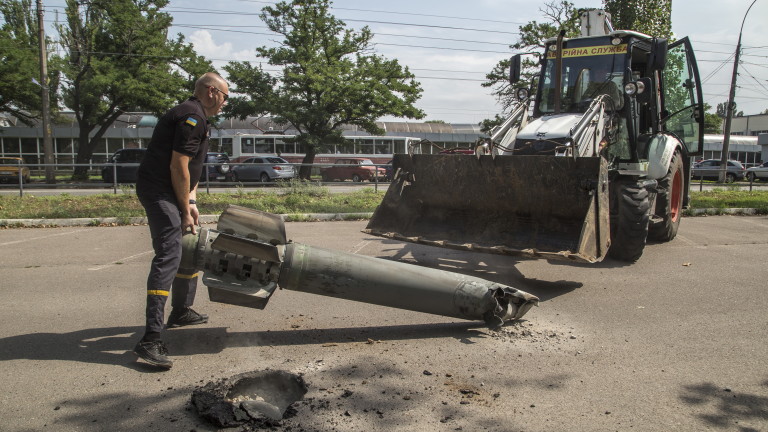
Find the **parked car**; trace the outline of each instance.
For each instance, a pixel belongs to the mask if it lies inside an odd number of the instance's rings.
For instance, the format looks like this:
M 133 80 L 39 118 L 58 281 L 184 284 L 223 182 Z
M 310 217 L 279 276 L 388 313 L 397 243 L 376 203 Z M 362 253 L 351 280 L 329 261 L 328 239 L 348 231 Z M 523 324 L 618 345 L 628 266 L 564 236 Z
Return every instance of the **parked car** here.
M 229 179 L 230 168 L 230 160 L 227 153 L 219 152 L 209 152 L 206 157 L 205 164 L 202 171 L 200 181 L 202 183 L 206 181 L 206 171 L 208 175 L 207 180 L 210 181 L 224 181 Z
M 692 177 L 695 179 L 711 179 L 715 180 L 719 179 L 721 161 L 716 159 L 708 159 L 694 164 L 692 168 Z M 726 172 L 726 182 L 730 183 L 736 181 L 745 179 L 745 170 L 741 162 L 733 160 L 729 160 Z
M 140 164 L 146 153 L 147 149 L 122 149 L 117 151 L 108 159 L 108 164 L 103 166 L 101 170 L 101 176 L 103 181 L 107 183 L 114 183 L 113 176 L 116 172 L 117 183 L 135 183 L 137 179 L 137 174 Z
M 261 156 L 257 157 L 251 157 L 246 159 L 242 162 L 231 166 L 231 176 L 233 181 L 258 181 L 265 183 L 276 180 L 283 180 L 290 179 L 295 177 L 295 171 L 294 166 L 281 157 L 273 156 Z
M 23 159 L 15 157 L 0 157 L 0 182 L 5 183 L 19 183 L 19 173 L 21 170 L 22 183 L 28 183 L 30 179 L 30 169 L 25 166 L 21 166 L 23 163 Z
M 366 158 L 342 158 L 335 161 L 333 166 L 321 168 L 320 172 L 323 181 L 342 180 L 350 179 L 355 182 L 366 181 L 364 180 L 372 181 L 377 178 L 381 181 L 385 180 L 386 172 L 384 168 L 375 166 L 371 160 Z
M 768 179 L 768 162 L 764 162 L 764 163 L 758 166 L 746 169 L 746 175 L 749 181 L 755 181 Z
M 392 162 L 393 164 L 393 160 L 389 160 L 384 167 L 385 171 L 385 177 L 387 181 L 392 181 L 394 176 L 393 167 Z

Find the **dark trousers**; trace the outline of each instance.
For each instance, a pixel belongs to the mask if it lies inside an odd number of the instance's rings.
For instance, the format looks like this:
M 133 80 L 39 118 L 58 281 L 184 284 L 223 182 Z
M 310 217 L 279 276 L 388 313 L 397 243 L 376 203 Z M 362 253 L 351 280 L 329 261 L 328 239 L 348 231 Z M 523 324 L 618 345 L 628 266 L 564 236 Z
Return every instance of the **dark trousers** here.
M 180 269 L 182 246 L 181 216 L 174 196 L 161 196 L 145 197 L 140 194 L 139 198 L 145 209 L 150 230 L 155 255 L 152 261 L 147 283 L 146 330 L 145 337 L 150 336 L 158 337 L 164 326 L 164 311 L 169 292 L 172 293 L 172 308 L 178 308 L 190 307 L 194 301 L 198 278 L 198 273 L 193 269 Z

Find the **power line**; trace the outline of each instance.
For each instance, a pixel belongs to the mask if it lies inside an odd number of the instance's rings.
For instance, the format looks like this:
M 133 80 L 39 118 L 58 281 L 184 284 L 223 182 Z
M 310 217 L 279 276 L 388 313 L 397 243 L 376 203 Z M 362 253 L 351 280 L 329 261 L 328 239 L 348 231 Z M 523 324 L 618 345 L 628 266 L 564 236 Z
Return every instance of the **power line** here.
M 738 99 L 747 99 L 751 100 L 768 101 L 768 98 L 764 97 L 758 97 L 742 96 L 738 96 Z M 726 91 L 726 93 L 717 94 L 717 95 L 709 93 L 703 93 L 704 96 L 709 96 L 712 98 L 727 98 L 728 95 Z
M 768 88 L 750 73 L 749 70 L 744 67 L 742 67 L 742 70 L 750 77 L 761 87 L 767 92 L 768 92 Z M 765 95 L 768 96 L 768 94 Z
M 474 52 L 511 55 L 510 51 L 496 51 L 451 47 L 443 47 L 427 46 L 404 44 L 400 44 L 381 42 L 372 42 L 373 45 L 391 46 L 413 48 L 433 49 L 444 50 Z M 193 28 L 216 31 L 245 34 L 268 35 L 275 35 L 275 33 L 269 33 L 251 32 L 240 30 L 233 30 L 209 28 L 204 26 L 180 25 L 175 25 L 176 27 L 189 28 Z
M 345 19 L 339 18 L 340 21 L 347 22 L 356 22 L 380 24 L 394 25 L 442 29 L 466 31 L 473 31 L 486 33 L 509 34 L 519 34 L 519 32 L 510 32 L 495 30 L 471 28 L 448 26 L 444 26 L 425 24 L 420 24 L 397 22 L 382 21 L 351 19 Z M 166 9 L 165 12 L 197 14 L 229 15 L 248 16 L 261 15 L 257 13 L 238 11 L 197 10 L 188 10 Z
M 410 38 L 417 37 L 421 39 L 438 40 L 454 42 L 470 43 L 509 46 L 509 43 L 470 40 L 448 38 L 430 37 L 421 35 L 417 36 L 411 35 L 375 32 L 373 36 L 381 36 L 404 37 Z M 196 28 L 212 30 L 223 31 L 228 28 L 259 28 L 268 29 L 268 26 L 244 25 L 223 25 L 217 24 L 213 25 L 207 24 L 203 25 L 197 24 L 178 24 L 174 23 L 173 26 L 188 28 Z M 250 34 L 268 34 L 266 33 L 249 33 Z M 277 33 L 272 32 L 268 35 L 276 35 Z
M 496 54 L 500 54 L 509 55 L 512 54 L 508 51 L 503 52 L 495 51 L 484 50 L 468 49 L 452 47 L 443 47 L 423 46 L 417 45 L 399 44 L 376 42 L 374 42 L 374 45 L 394 46 L 399 47 L 416 48 L 433 49 L 442 50 L 459 51 L 474 52 Z
M 475 18 L 438 15 L 407 12 L 391 11 L 373 10 L 349 8 L 342 8 L 333 6 L 332 9 L 337 10 L 354 11 L 358 12 L 377 13 L 400 15 L 417 16 L 453 19 L 473 21 L 486 22 L 505 24 L 522 24 L 524 23 Z M 256 3 L 273 5 L 276 3 L 256 0 L 236 0 L 238 1 L 250 3 Z
M 724 61 L 706 77 L 702 80 L 702 83 L 705 83 L 719 72 L 726 64 L 730 62 L 730 60 L 734 57 L 735 53 L 732 53 L 730 57 Z
M 758 64 L 747 62 L 741 62 L 741 64 L 744 64 L 759 67 L 768 69 L 768 66 L 762 64 Z

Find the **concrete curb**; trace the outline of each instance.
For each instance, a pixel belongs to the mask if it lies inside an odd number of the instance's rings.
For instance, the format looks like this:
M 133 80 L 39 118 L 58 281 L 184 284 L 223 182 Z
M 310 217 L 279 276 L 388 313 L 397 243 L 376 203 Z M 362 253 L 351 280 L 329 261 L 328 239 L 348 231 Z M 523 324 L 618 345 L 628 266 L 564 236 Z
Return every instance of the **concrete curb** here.
M 757 215 L 758 213 L 757 209 L 753 208 L 705 208 L 701 209 L 691 209 L 685 210 L 684 215 L 696 216 L 717 215 Z
M 7 227 L 59 227 L 82 226 L 112 226 L 135 225 L 146 225 L 147 221 L 146 217 L 140 217 L 120 218 L 110 217 L 108 218 L 82 218 L 60 219 L 0 219 L 0 228 Z M 319 214 L 281 214 L 282 219 L 286 221 L 336 221 L 369 219 L 373 213 L 321 213 Z M 219 215 L 201 215 L 199 219 L 201 224 L 214 224 L 218 222 Z

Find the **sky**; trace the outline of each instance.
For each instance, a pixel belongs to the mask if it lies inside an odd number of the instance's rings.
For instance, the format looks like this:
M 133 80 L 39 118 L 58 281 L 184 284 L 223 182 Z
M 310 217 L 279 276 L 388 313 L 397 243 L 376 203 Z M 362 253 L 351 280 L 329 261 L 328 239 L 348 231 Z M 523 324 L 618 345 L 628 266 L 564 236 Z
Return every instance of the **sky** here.
M 521 0 L 409 0 L 374 1 L 370 0 L 334 0 L 331 12 L 354 30 L 367 26 L 373 31 L 374 52 L 389 59 L 396 59 L 413 72 L 423 88 L 422 98 L 415 104 L 428 115 L 423 120 L 440 120 L 450 123 L 476 123 L 500 113 L 501 108 L 488 89 L 481 86 L 486 74 L 501 60 L 514 54 L 508 46 L 517 41 L 520 26 L 532 20 L 544 21 L 545 17 L 541 10 L 546 3 Z M 264 60 L 255 56 L 257 46 L 275 46 L 280 38 L 268 30 L 258 15 L 263 7 L 274 4 L 275 0 L 219 0 L 215 2 L 196 0 L 171 0 L 165 10 L 175 18 L 170 32 L 184 34 L 187 41 L 193 43 L 197 52 L 212 60 L 218 69 L 230 61 L 248 61 L 262 64 L 266 71 L 277 71 Z M 730 0 L 727 6 L 716 0 L 672 0 L 672 27 L 676 38 L 689 37 L 696 53 L 705 101 L 714 107 L 727 100 L 733 68 L 733 61 L 742 20 L 753 0 Z M 757 0 L 747 16 L 743 26 L 742 51 L 736 95 L 737 110 L 749 115 L 768 110 L 768 39 L 764 35 L 764 27 L 768 17 L 768 0 Z M 52 20 L 52 11 L 63 11 L 64 0 L 45 0 L 46 21 Z M 601 7 L 602 1 L 590 0 L 581 3 L 574 0 L 575 7 Z

